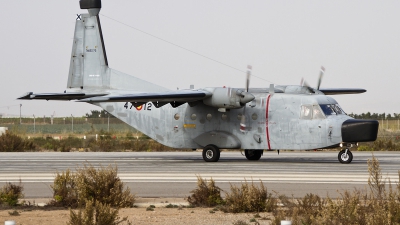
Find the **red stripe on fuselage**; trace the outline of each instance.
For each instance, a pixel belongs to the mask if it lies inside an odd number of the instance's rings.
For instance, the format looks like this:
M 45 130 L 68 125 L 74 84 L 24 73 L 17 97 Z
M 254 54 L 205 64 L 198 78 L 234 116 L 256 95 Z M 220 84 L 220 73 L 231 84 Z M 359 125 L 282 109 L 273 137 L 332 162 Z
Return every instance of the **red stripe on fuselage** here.
M 269 151 L 271 149 L 269 135 L 269 103 L 271 95 L 268 95 L 266 105 L 266 135 L 268 146 Z

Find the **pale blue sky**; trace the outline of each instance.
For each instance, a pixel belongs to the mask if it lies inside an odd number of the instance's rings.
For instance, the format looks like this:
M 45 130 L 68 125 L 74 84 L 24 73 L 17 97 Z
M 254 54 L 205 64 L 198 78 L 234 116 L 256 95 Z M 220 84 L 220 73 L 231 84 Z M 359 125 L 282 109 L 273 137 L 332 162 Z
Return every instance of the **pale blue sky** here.
M 169 1 L 104 0 L 101 19 L 106 48 L 110 67 L 171 89 L 187 88 L 193 83 L 196 88 L 219 86 L 244 87 L 245 74 L 174 46 L 127 27 L 104 16 L 109 17 L 241 70 L 245 70 L 248 64 L 253 65 L 253 74 L 264 79 L 252 77 L 250 87 L 268 87 L 271 80 L 276 84 L 299 84 L 303 76 L 312 86 L 316 86 L 320 65 L 327 69 L 321 86 L 328 88 L 366 88 L 368 93 L 357 95 L 333 96 L 347 113 L 373 112 L 400 113 L 400 106 L 397 96 L 400 68 L 399 1 L 224 1 L 189 1 L 185 0 Z M 79 8 L 79 0 L 60 1 L 40 0 L 32 1 L 15 0 L 3 1 L 0 11 L 0 26 L 2 30 L 0 45 L 1 83 L 0 114 L 19 114 L 19 104 L 23 104 L 22 115 L 50 116 L 54 111 L 56 116 L 74 115 L 81 116 L 90 110 L 99 108 L 84 103 L 39 101 L 18 101 L 14 99 L 27 92 L 63 92 L 66 87 L 76 14 L 86 12 Z

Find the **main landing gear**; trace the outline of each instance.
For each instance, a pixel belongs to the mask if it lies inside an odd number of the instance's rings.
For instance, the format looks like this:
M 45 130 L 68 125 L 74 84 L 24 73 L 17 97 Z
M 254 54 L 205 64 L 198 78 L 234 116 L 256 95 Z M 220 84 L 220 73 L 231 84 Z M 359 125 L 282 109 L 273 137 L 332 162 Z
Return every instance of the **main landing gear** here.
M 263 150 L 251 150 L 245 149 L 245 155 L 248 160 L 254 160 L 252 161 L 258 160 L 260 159 L 263 153 Z
M 218 147 L 214 145 L 208 145 L 203 148 L 203 152 L 202 154 L 204 161 L 209 162 L 217 162 L 219 160 L 220 156 L 220 151 Z
M 353 154 L 351 152 L 349 147 L 347 147 L 347 148 L 340 151 L 338 155 L 338 158 L 339 162 L 343 164 L 347 164 L 351 163 L 351 162 L 353 158 Z

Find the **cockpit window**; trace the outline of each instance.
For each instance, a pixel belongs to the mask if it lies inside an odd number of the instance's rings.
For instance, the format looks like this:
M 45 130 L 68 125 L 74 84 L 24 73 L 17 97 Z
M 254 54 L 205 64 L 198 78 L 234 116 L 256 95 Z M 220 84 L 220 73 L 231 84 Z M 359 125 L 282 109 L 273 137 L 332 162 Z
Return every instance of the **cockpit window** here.
M 312 106 L 310 105 L 302 105 L 301 108 L 301 119 L 312 119 Z
M 319 106 L 317 105 L 302 105 L 301 108 L 301 113 L 300 118 L 303 119 L 311 120 L 312 119 L 324 119 L 325 117 L 322 112 Z
M 320 106 L 323 111 L 325 115 L 330 116 L 328 115 L 333 115 L 346 114 L 341 108 L 338 104 L 321 104 Z
M 341 107 L 337 104 L 333 106 L 336 106 L 334 108 L 338 115 L 339 114 L 346 114 Z
M 317 105 L 313 105 L 313 119 L 324 119 L 325 117 L 322 112 L 319 106 Z

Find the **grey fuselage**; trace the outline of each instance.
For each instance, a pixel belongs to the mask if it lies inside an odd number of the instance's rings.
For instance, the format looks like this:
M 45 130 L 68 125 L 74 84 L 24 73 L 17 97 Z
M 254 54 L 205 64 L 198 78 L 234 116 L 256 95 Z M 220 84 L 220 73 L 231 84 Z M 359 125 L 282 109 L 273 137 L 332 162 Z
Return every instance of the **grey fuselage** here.
M 151 138 L 167 146 L 175 148 L 189 148 L 196 149 L 212 144 L 220 148 L 247 149 L 282 149 L 305 150 L 331 147 L 336 146 L 342 142 L 341 131 L 342 122 L 352 118 L 344 114 L 330 115 L 323 115 L 319 118 L 303 118 L 301 114 L 302 106 L 311 106 L 318 107 L 322 104 L 338 104 L 333 98 L 323 95 L 276 93 L 252 93 L 256 98 L 245 106 L 246 132 L 240 132 L 240 122 L 243 109 L 232 109 L 220 113 L 217 108 L 205 105 L 200 101 L 193 107 L 186 103 L 176 108 L 167 105 L 157 108 L 150 102 L 136 108 L 130 103 L 109 102 L 96 104 L 131 126 L 142 132 Z

